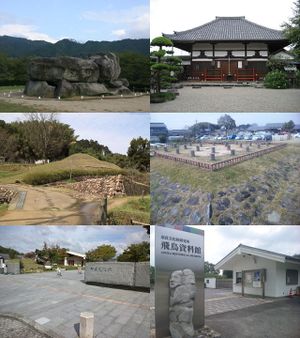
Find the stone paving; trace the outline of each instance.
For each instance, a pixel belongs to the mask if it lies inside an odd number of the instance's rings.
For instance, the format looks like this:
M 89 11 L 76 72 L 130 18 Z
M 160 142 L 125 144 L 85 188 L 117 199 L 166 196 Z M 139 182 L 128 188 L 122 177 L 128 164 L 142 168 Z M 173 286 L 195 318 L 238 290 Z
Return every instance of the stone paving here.
M 220 313 L 224 313 L 229 311 L 233 311 L 243 309 L 249 307 L 274 302 L 270 299 L 265 299 L 253 297 L 243 297 L 240 295 L 232 293 L 232 290 L 222 289 L 205 289 L 205 315 L 206 317 Z
M 51 272 L 20 275 L 0 275 L 0 314 L 15 314 L 35 323 L 40 324 L 45 330 L 49 330 L 63 337 L 72 338 L 78 337 L 80 313 L 86 311 L 95 313 L 95 338 L 148 338 L 150 334 L 150 318 L 149 293 L 90 285 L 86 285 L 83 281 L 84 276 L 76 271 L 62 271 L 62 277 L 58 277 L 55 272 Z
M 180 184 L 161 174 L 151 167 L 151 224 L 178 225 L 198 224 L 237 225 L 266 224 L 274 225 L 278 224 L 291 225 L 300 224 L 300 189 L 299 176 L 300 154 L 287 154 L 282 160 L 274 163 L 260 175 L 253 175 L 244 183 L 224 186 L 220 186 L 216 193 L 204 190 L 201 186 L 193 188 L 187 184 Z M 177 170 L 189 169 L 189 165 L 181 164 L 181 167 L 173 161 L 168 162 Z M 168 161 L 163 159 L 159 161 Z
M 4 317 L 0 315 L 0 326 L 1 338 L 22 338 L 26 337 L 35 338 L 50 338 L 50 336 L 40 332 L 31 326 L 17 319 L 6 317 Z
M 196 89 L 189 87 L 185 87 L 179 90 L 179 95 L 175 100 L 163 103 L 150 105 L 151 112 L 299 112 L 300 100 L 300 89 L 288 89 L 282 90 L 247 87 L 238 87 L 230 89 L 226 89 L 217 87 L 204 87 Z

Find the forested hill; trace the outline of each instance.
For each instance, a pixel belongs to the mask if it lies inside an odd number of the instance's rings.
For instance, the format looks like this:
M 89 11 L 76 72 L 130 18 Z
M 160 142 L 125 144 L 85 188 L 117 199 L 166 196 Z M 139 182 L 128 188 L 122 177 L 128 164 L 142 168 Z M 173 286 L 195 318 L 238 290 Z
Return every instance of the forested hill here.
M 59 41 L 53 44 L 45 41 L 34 41 L 23 38 L 19 38 L 7 36 L 0 36 L 0 53 L 4 54 L 9 57 L 47 56 L 67 56 L 82 57 L 103 52 L 112 52 L 116 53 L 127 52 L 131 52 L 141 54 L 148 56 L 149 54 L 149 39 L 127 39 L 115 41 L 88 41 L 85 43 L 80 43 L 73 40 L 65 39 Z

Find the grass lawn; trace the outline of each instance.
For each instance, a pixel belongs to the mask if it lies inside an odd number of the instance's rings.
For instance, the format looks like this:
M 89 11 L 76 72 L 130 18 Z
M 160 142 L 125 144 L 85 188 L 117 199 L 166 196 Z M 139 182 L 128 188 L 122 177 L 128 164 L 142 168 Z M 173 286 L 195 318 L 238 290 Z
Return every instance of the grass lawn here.
M 122 225 L 127 225 L 131 224 L 131 220 L 143 223 L 150 224 L 150 196 L 141 197 L 139 196 L 132 196 L 130 197 L 126 197 L 118 199 L 118 203 L 112 206 L 108 205 L 108 215 L 111 224 Z
M 0 183 L 14 183 L 18 180 L 30 184 L 42 184 L 69 179 L 71 177 L 86 175 L 87 176 L 101 176 L 102 174 L 113 175 L 123 173 L 123 170 L 115 164 L 108 162 L 99 160 L 87 154 L 74 154 L 62 160 L 42 165 L 32 165 L 10 164 L 0 164 Z
M 34 107 L 20 104 L 10 103 L 3 100 L 0 100 L 0 112 L 35 112 L 39 111 L 35 108 Z
M 286 148 L 270 153 L 258 158 L 240 163 L 231 167 L 227 167 L 217 171 L 209 172 L 187 164 L 156 158 L 151 158 L 151 171 L 158 172 L 163 176 L 167 177 L 172 181 L 177 183 L 189 185 L 194 188 L 200 188 L 205 191 L 218 192 L 221 188 L 225 188 L 230 186 L 244 182 L 254 175 L 259 175 L 265 172 L 266 169 L 282 159 L 288 154 L 291 156 L 299 154 L 300 144 L 289 144 Z
M 9 91 L 14 92 L 21 90 L 23 93 L 23 91 L 25 87 L 24 85 L 16 85 L 14 86 L 0 86 L 0 93 L 9 92 Z

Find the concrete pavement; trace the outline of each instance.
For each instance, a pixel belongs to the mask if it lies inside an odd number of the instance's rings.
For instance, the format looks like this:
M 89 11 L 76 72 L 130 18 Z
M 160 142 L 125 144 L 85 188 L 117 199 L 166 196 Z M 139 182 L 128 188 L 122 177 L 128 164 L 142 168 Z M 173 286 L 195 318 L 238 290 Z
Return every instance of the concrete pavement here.
M 95 337 L 108 338 L 145 338 L 150 336 L 150 306 L 148 293 L 88 285 L 83 282 L 84 276 L 76 271 L 62 271 L 62 277 L 58 277 L 55 272 L 18 275 L 0 275 L 0 314 L 15 314 L 38 324 L 46 330 L 50 330 L 63 337 L 72 338 L 78 337 L 80 313 L 86 311 L 95 313 Z

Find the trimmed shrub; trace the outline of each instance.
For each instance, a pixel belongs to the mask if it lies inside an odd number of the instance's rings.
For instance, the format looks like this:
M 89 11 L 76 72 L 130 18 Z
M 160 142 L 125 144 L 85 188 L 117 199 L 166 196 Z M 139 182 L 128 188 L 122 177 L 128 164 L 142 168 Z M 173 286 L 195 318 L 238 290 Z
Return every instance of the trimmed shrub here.
M 176 98 L 176 94 L 175 93 L 165 92 L 160 92 L 162 93 L 157 93 L 151 94 L 150 98 L 150 102 L 153 103 L 162 103 L 168 101 L 174 100 Z
M 284 89 L 288 88 L 288 81 L 287 76 L 283 71 L 277 70 L 276 70 L 269 72 L 266 76 L 264 82 L 264 84 L 266 88 L 277 89 Z

